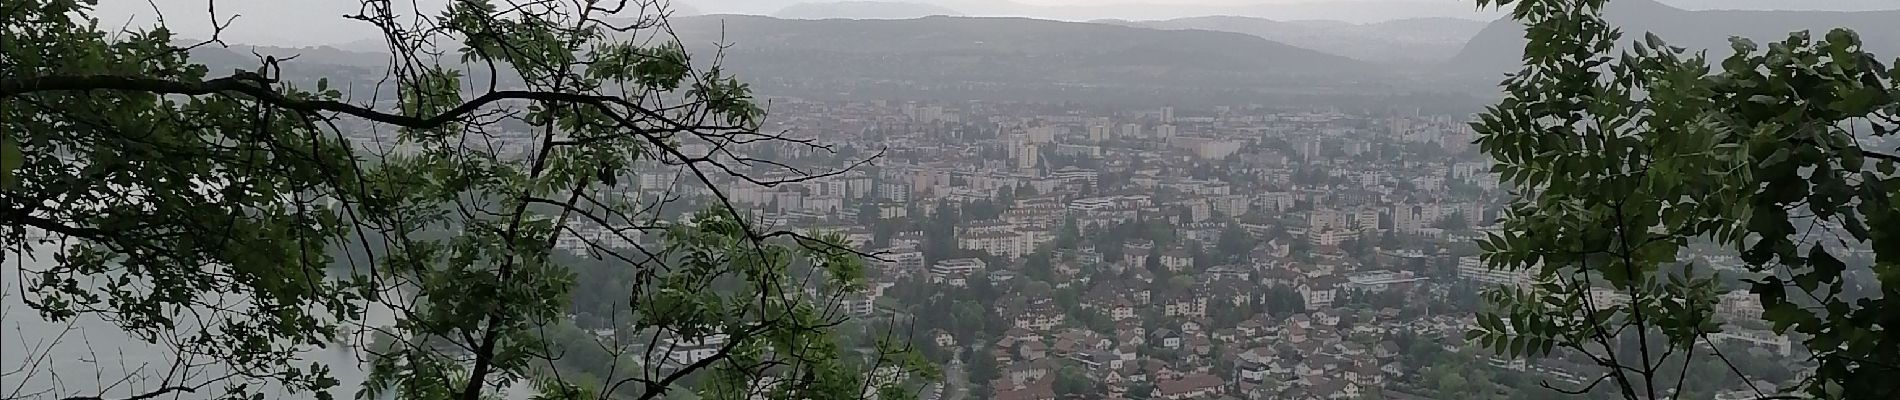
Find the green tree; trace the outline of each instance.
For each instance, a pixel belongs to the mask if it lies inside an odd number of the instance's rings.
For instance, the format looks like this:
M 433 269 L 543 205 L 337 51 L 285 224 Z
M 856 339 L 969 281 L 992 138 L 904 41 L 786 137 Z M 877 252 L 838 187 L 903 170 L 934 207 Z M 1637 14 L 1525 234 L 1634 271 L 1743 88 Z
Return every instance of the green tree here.
M 1025 276 L 1043 282 L 1054 282 L 1054 272 L 1052 262 L 1052 254 L 1046 249 L 1042 249 L 1036 251 L 1025 257 L 1023 269 Z
M 1193 287 L 1196 281 L 1194 276 L 1188 272 L 1183 274 L 1172 276 L 1165 280 L 1163 284 L 1158 286 L 1165 289 L 1162 293 L 1166 293 L 1171 295 L 1188 293 Z
M 1265 311 L 1276 317 L 1284 317 L 1305 311 L 1304 299 L 1296 289 L 1276 284 L 1268 287 L 1262 294 Z
M 1303 237 L 1294 237 L 1288 239 L 1289 252 L 1292 257 L 1303 262 L 1309 262 L 1314 258 L 1313 247 L 1310 241 Z
M 1073 364 L 1065 364 L 1057 370 L 1053 388 L 1058 398 L 1072 399 L 1077 398 L 1092 398 L 1099 397 L 1104 392 L 1096 379 L 1091 379 L 1083 369 Z
M 1154 389 L 1153 384 L 1146 381 L 1131 384 L 1126 394 L 1133 399 L 1148 399 L 1152 397 Z
M 961 342 L 973 339 L 983 332 L 987 318 L 985 309 L 982 305 L 972 301 L 958 301 L 952 307 L 952 332 Z
M 879 204 L 871 202 L 859 202 L 856 214 L 856 223 L 863 225 L 875 225 L 881 223 L 881 209 Z
M 1001 377 L 1001 367 L 988 351 L 974 351 L 973 353 L 966 361 L 966 366 L 971 382 L 982 385 L 986 385 L 995 380 Z
M 922 230 L 925 236 L 921 250 L 925 256 L 926 262 L 934 263 L 941 260 L 955 258 L 961 255 L 960 248 L 956 241 L 955 228 L 962 220 L 962 213 L 955 205 L 947 200 L 939 200 L 930 217 L 923 222 Z
M 1285 383 L 1273 376 L 1270 375 L 1263 378 L 1258 386 L 1266 388 L 1270 390 L 1276 391 L 1282 387 Z
M 1817 367 L 1796 389 L 1819 398 L 1895 398 L 1900 392 L 1890 379 L 1900 372 L 1900 343 L 1888 321 L 1900 311 L 1900 285 L 1885 277 L 1900 276 L 1900 207 L 1896 149 L 1876 144 L 1892 135 L 1898 110 L 1893 70 L 1863 49 L 1856 33 L 1838 28 L 1816 39 L 1804 30 L 1763 48 L 1746 39 L 1732 39 L 1734 53 L 1713 67 L 1701 52 L 1689 53 L 1650 33 L 1618 54 L 1621 33 L 1602 18 L 1604 0 L 1479 0 L 1479 5 L 1509 7 L 1513 18 L 1526 25 L 1525 69 L 1505 81 L 1506 97 L 1474 122 L 1480 149 L 1491 156 L 1504 183 L 1520 194 L 1503 215 L 1503 232 L 1478 242 L 1488 267 L 1532 271 L 1539 282 L 1527 290 L 1493 290 L 1485 295 L 1491 306 L 1469 338 L 1507 355 L 1542 354 L 1558 347 L 1583 354 L 1609 372 L 1601 375 L 1623 398 L 1652 398 L 1681 387 L 1684 371 L 1668 376 L 1665 366 L 1685 364 L 1721 325 L 1711 317 L 1717 285 L 1713 276 L 1692 267 L 1681 273 L 1660 273 L 1688 243 L 1705 240 L 1737 250 L 1756 279 L 1749 281 L 1776 333 L 1799 332 Z M 1844 296 L 1846 289 L 1874 284 L 1853 281 L 1838 253 L 1847 246 L 1873 249 L 1869 278 L 1881 281 L 1878 297 Z M 1602 304 L 1588 296 L 1593 288 L 1627 295 L 1630 301 Z M 1802 239 L 1817 226 L 1840 226 L 1824 244 Z M 1633 336 L 1634 350 L 1620 350 L 1621 336 Z
M 1441 396 L 1457 396 L 1465 393 L 1469 384 L 1466 379 L 1458 374 L 1441 374 L 1433 382 L 1433 389 Z
M 1369 239 L 1358 237 L 1344 240 L 1338 247 L 1347 254 L 1362 259 L 1370 259 L 1376 256 L 1372 251 L 1374 243 Z
M 1039 191 L 1032 185 L 1025 184 L 1016 188 L 1012 194 L 1016 198 L 1022 198 L 1035 197 L 1040 195 Z
M 1235 304 L 1224 299 L 1209 300 L 1208 309 L 1214 327 L 1219 328 L 1234 327 L 1240 322 L 1256 316 L 1250 303 Z
M 962 205 L 961 209 L 963 221 L 976 221 L 993 220 L 1001 217 L 1002 213 L 1010 206 L 1012 200 L 1002 199 L 1004 200 L 978 199 Z
M 1115 322 L 1099 308 L 1091 309 L 1079 310 L 1073 314 L 1080 325 L 1085 328 L 1104 335 L 1112 335 L 1115 331 Z
M 1081 239 L 1082 235 L 1077 218 L 1073 215 L 1069 215 L 1065 217 L 1063 225 L 1060 229 L 1054 242 L 1054 248 L 1074 248 Z
M 1457 211 L 1443 217 L 1438 221 L 1433 224 L 1433 227 L 1449 231 L 1462 231 L 1470 228 L 1469 220 L 1463 211 Z
M 1123 258 L 1125 250 L 1124 244 L 1128 237 L 1120 224 L 1097 230 L 1091 235 L 1090 242 L 1103 257 L 1105 262 L 1113 262 Z
M 1053 298 L 1054 294 L 1054 287 L 1045 281 L 1029 280 L 1018 285 L 1017 292 L 1029 298 L 1035 298 L 1042 299 Z
M 1379 240 L 1377 245 L 1382 248 L 1391 249 L 1399 249 L 1403 244 L 1395 230 L 1385 230 L 1380 236 Z
M 1162 248 L 1158 245 L 1151 248 L 1149 252 L 1143 260 L 1143 267 L 1156 275 L 1158 280 L 1164 274 L 1171 274 L 1171 271 L 1169 271 L 1160 264 L 1160 259 Z
M 1228 261 L 1243 260 L 1251 254 L 1258 241 L 1253 235 L 1235 223 L 1229 223 L 1222 230 L 1215 244 L 1216 254 L 1220 259 Z
M 757 128 L 763 115 L 744 84 L 669 39 L 636 45 L 607 36 L 623 28 L 658 33 L 656 25 L 625 27 L 608 24 L 613 10 L 537 3 L 502 10 L 487 0 L 459 0 L 436 12 L 400 16 L 383 1 L 355 16 L 391 42 L 386 105 L 343 96 L 344 88 L 370 85 L 285 73 L 299 61 L 267 57 L 228 75 L 186 57 L 219 39 L 183 48 L 165 26 L 108 35 L 98 29 L 90 1 L 21 0 L 0 7 L 0 132 L 0 220 L 6 254 L 34 254 L 49 263 L 23 267 L 25 295 L 37 313 L 56 322 L 99 316 L 137 337 L 199 360 L 219 360 L 241 374 L 192 387 L 171 386 L 138 397 L 223 389 L 206 397 L 249 398 L 263 387 L 281 387 L 301 397 L 328 398 L 337 382 L 324 366 L 295 363 L 297 355 L 366 331 L 386 332 L 396 345 L 374 359 L 362 396 L 416 399 L 488 399 L 508 383 L 531 383 L 546 397 L 575 398 L 601 394 L 651 398 L 682 387 L 706 398 L 741 398 L 761 374 L 798 379 L 799 384 L 775 387 L 786 397 L 860 397 L 867 388 L 902 397 L 895 378 L 872 381 L 863 365 L 896 365 L 919 377 L 934 372 L 900 343 L 878 339 L 868 361 L 836 339 L 826 298 L 863 289 L 863 258 L 830 239 L 762 229 L 731 210 L 721 187 L 739 184 L 771 185 L 820 178 L 833 172 L 780 180 L 747 175 L 749 168 L 681 151 L 683 143 L 799 145 Z M 613 249 L 597 238 L 583 238 L 591 258 L 639 271 L 621 289 L 621 319 L 629 330 L 685 340 L 721 335 L 728 340 L 710 357 L 690 364 L 630 363 L 616 375 L 573 380 L 547 370 L 572 333 L 569 319 L 580 270 L 554 246 L 582 223 L 599 225 L 640 249 Z M 710 199 L 685 223 L 649 223 L 660 204 L 636 202 L 619 187 L 637 167 L 673 166 L 713 191 Z M 363 312 L 374 306 L 396 310 L 393 324 L 368 327 Z M 354 142 L 374 126 L 387 149 Z M 495 150 L 516 143 L 528 151 Z M 439 53 L 461 62 L 435 62 Z
M 1170 222 L 1165 218 L 1148 218 L 1140 221 L 1136 227 L 1139 231 L 1135 233 L 1136 237 L 1154 241 L 1157 246 L 1171 245 L 1176 243 L 1177 238 L 1174 224 Z
M 1212 267 L 1221 262 L 1221 260 L 1217 260 L 1215 255 L 1209 253 L 1197 243 L 1189 247 L 1190 264 L 1191 264 L 1189 271 L 1200 271 Z

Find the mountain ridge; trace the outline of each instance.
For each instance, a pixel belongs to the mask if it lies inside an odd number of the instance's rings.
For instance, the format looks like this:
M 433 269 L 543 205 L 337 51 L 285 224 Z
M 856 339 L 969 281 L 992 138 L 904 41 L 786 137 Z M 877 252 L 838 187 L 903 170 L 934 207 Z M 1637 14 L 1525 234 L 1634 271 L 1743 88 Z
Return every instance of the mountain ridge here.
M 1153 20 L 1212 15 L 1243 15 L 1288 20 L 1338 20 L 1361 23 L 1418 17 L 1459 17 L 1484 20 L 1502 13 L 1477 9 L 1467 2 L 1447 0 L 1428 1 L 1408 0 L 1352 0 L 1217 4 L 1213 3 L 1159 3 L 1140 0 L 1096 3 L 1078 2 L 1067 4 L 1035 4 L 1011 0 L 888 0 L 926 3 L 959 11 L 970 16 L 1018 16 L 1078 22 L 1099 19 Z M 766 15 L 797 4 L 814 2 L 803 0 L 702 0 L 695 3 L 712 13 Z
M 1447 60 L 1486 25 L 1484 21 L 1449 18 L 1417 18 L 1368 23 L 1357 23 L 1329 20 L 1297 20 L 1285 21 L 1245 16 L 1222 15 L 1145 21 L 1097 20 L 1106 23 L 1161 29 L 1195 29 L 1242 33 L 1296 46 L 1361 60 L 1394 64 L 1433 64 Z
M 1808 29 L 1817 36 L 1837 27 L 1853 29 L 1860 35 L 1867 51 L 1888 59 L 1900 56 L 1900 22 L 1900 10 L 1864 11 L 1689 10 L 1675 7 L 1652 0 L 1619 0 L 1610 2 L 1604 13 L 1604 18 L 1624 31 L 1623 44 L 1642 38 L 1645 32 L 1652 32 L 1671 45 L 1694 50 L 1708 50 L 1711 61 L 1718 61 L 1732 53 L 1728 38 L 1735 36 L 1747 38 L 1759 44 L 1786 39 L 1789 32 Z M 1500 19 L 1489 24 L 1442 66 L 1443 72 L 1474 77 L 1494 77 L 1517 69 L 1521 62 L 1524 29 L 1517 21 Z
M 834 78 L 930 80 L 1002 82 L 1033 81 L 1080 84 L 1125 84 L 1138 81 L 1211 83 L 1219 78 L 1258 83 L 1300 76 L 1368 76 L 1378 69 L 1363 62 L 1244 34 L 1208 31 L 1178 31 L 1013 17 L 931 17 L 891 20 L 799 20 L 737 15 L 688 17 L 672 21 L 675 29 L 691 48 L 722 34 L 732 42 L 724 54 L 735 68 L 759 68 L 758 74 Z
M 964 14 L 950 8 L 924 3 L 897 1 L 855 0 L 851 1 L 819 2 L 796 3 L 769 15 L 776 18 L 791 19 L 910 19 L 936 15 L 959 16 Z

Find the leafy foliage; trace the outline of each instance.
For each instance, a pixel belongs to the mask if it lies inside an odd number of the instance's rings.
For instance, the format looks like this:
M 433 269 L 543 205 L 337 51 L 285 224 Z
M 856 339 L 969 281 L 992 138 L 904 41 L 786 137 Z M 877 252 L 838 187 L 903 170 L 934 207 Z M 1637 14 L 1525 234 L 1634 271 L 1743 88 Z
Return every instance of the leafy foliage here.
M 114 38 L 97 29 L 87 2 L 38 0 L 2 6 L 0 131 L 6 252 L 27 255 L 51 254 L 54 262 L 24 281 L 33 308 L 54 321 L 99 314 L 145 341 L 173 343 L 181 354 L 225 361 L 241 374 L 224 385 L 229 397 L 247 397 L 265 383 L 326 399 L 337 383 L 322 365 L 298 366 L 296 353 L 339 342 L 352 332 L 373 331 L 379 340 L 362 397 L 478 399 L 510 386 L 533 386 L 543 398 L 653 398 L 684 387 L 704 398 L 806 398 L 905 397 L 914 378 L 931 379 L 935 371 L 899 341 L 880 340 L 867 350 L 845 346 L 832 333 L 845 319 L 830 302 L 863 288 L 863 258 L 836 239 L 762 230 L 733 211 L 719 187 L 736 184 L 777 185 L 825 175 L 762 180 L 732 147 L 753 142 L 788 142 L 826 150 L 827 146 L 756 132 L 762 114 L 745 85 L 713 65 L 698 65 L 676 41 L 641 47 L 612 34 L 655 32 L 653 24 L 622 28 L 602 21 L 616 10 L 590 4 L 581 10 L 543 3 L 503 8 L 484 0 L 458 0 L 439 15 L 402 15 L 387 1 L 367 1 L 360 19 L 381 29 L 392 50 L 393 107 L 357 106 L 321 78 L 313 89 L 293 87 L 269 57 L 258 72 L 239 71 L 218 79 L 192 61 L 163 26 Z M 643 346 L 603 342 L 604 360 L 639 360 L 588 380 L 562 379 L 553 349 L 575 347 L 546 332 L 570 327 L 580 275 L 572 257 L 556 257 L 556 243 L 578 238 L 592 263 L 611 262 L 626 271 L 613 335 L 649 338 Z M 679 223 L 659 219 L 651 212 L 678 197 L 647 198 L 618 184 L 621 178 L 652 167 L 681 169 L 708 189 L 706 209 Z M 669 362 L 669 343 L 719 343 L 709 356 Z M 438 61 L 432 43 L 459 43 L 460 64 Z M 517 75 L 521 88 L 505 89 L 466 76 Z M 373 306 L 397 311 L 394 322 L 383 326 L 363 316 Z M 367 132 L 394 146 L 366 146 L 350 136 Z M 713 155 L 682 151 L 687 143 L 710 145 Z M 581 234 L 581 224 L 601 227 L 606 234 Z
M 1507 7 L 1528 29 L 1523 68 L 1503 83 L 1507 96 L 1473 122 L 1481 149 L 1497 160 L 1493 171 L 1520 195 L 1506 211 L 1502 231 L 1478 242 L 1490 268 L 1532 271 L 1537 280 L 1526 287 L 1497 289 L 1486 294 L 1493 310 L 1482 314 L 1470 338 L 1503 354 L 1528 357 L 1563 349 L 1586 355 L 1609 372 L 1595 382 L 1611 381 L 1625 398 L 1653 398 L 1682 378 L 1662 376 L 1663 363 L 1688 363 L 1697 345 L 1724 327 L 1712 316 L 1717 287 L 1714 276 L 1692 266 L 1679 273 L 1664 273 L 1688 244 L 1706 240 L 1733 247 L 1747 263 L 1751 285 L 1776 333 L 1798 334 L 1820 368 L 1796 388 L 1810 396 L 1832 398 L 1888 398 L 1900 395 L 1886 378 L 1900 372 L 1900 341 L 1894 338 L 1900 279 L 1900 205 L 1895 150 L 1873 144 L 1892 135 L 1900 111 L 1893 71 L 1867 52 L 1854 32 L 1837 28 L 1819 39 L 1801 31 L 1763 48 L 1742 38 L 1733 41 L 1734 55 L 1721 61 L 1717 72 L 1703 54 L 1671 46 L 1653 34 L 1618 51 L 1621 32 L 1601 19 L 1603 0 L 1480 0 L 1479 5 Z M 1849 279 L 1842 251 L 1872 247 L 1874 283 Z M 1850 298 L 1843 287 L 1876 285 L 1881 296 Z M 1618 339 L 1634 335 L 1638 354 L 1618 353 Z

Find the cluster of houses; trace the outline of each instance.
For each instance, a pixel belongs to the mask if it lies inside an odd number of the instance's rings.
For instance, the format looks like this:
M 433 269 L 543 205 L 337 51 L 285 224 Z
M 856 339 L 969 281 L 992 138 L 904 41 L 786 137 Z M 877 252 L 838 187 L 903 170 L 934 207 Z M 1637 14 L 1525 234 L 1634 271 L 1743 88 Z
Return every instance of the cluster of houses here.
M 1491 271 L 1472 259 L 1453 260 L 1456 275 L 1442 277 L 1400 261 L 1446 258 L 1441 244 L 1482 236 L 1506 197 L 1486 162 L 1469 150 L 1474 136 L 1462 116 L 1374 115 L 1221 107 L 1182 116 L 1171 108 L 1105 113 L 973 102 L 953 105 L 881 102 L 836 102 L 789 99 L 774 102 L 773 130 L 796 131 L 856 154 L 881 153 L 866 169 L 767 186 L 730 182 L 696 187 L 658 170 L 635 178 L 640 191 L 706 195 L 714 187 L 769 226 L 836 234 L 878 256 L 869 286 L 881 290 L 907 278 L 955 288 L 984 280 L 1003 287 L 1023 277 L 1023 258 L 1040 251 L 1061 253 L 1048 285 L 1082 292 L 1077 310 L 1063 307 L 1047 296 L 1006 293 L 988 310 L 1010 325 L 1000 337 L 959 337 L 939 330 L 930 336 L 942 348 L 977 346 L 1002 369 L 988 386 L 996 400 L 1055 399 L 1057 370 L 1078 366 L 1106 388 L 1105 398 L 1353 399 L 1416 370 L 1402 362 L 1391 338 L 1398 331 L 1458 338 L 1470 325 L 1470 315 L 1428 315 L 1403 321 L 1395 309 L 1359 310 L 1335 304 L 1348 293 L 1412 291 L 1441 277 L 1493 285 L 1525 285 L 1531 278 L 1525 271 Z M 935 239 L 915 230 L 877 233 L 876 226 L 930 217 L 940 204 L 958 205 L 987 202 L 1000 210 L 993 218 L 959 221 L 948 242 L 988 257 L 929 257 L 923 243 Z M 1110 252 L 1087 240 L 1054 245 L 1069 225 L 1088 237 L 1110 227 L 1163 219 L 1173 239 L 1128 238 Z M 1282 286 L 1298 294 L 1299 310 L 1278 317 L 1258 309 L 1225 326 L 1216 326 L 1215 310 L 1260 303 L 1263 289 Z M 1259 243 L 1236 261 L 1203 265 L 1194 254 L 1207 251 L 1227 229 L 1241 228 Z M 610 227 L 580 226 L 558 245 L 580 253 L 593 242 L 625 240 Z M 1427 246 L 1346 248 L 1393 234 L 1427 242 Z M 1739 316 L 1761 312 L 1739 295 L 1723 297 L 1724 312 Z M 810 148 L 782 146 L 774 154 L 795 160 L 833 157 Z M 1114 328 L 1088 327 L 1074 315 L 1078 310 L 1101 314 Z M 851 300 L 853 313 L 870 314 L 878 293 Z M 1185 288 L 1156 280 L 1156 272 L 1189 278 Z M 1734 334 L 1730 341 L 1772 340 Z M 1535 369 L 1531 366 L 1500 361 L 1505 368 Z
M 1400 349 L 1390 340 L 1359 341 L 1354 338 L 1381 338 L 1399 325 L 1365 324 L 1349 329 L 1339 328 L 1340 316 L 1323 311 L 1296 314 L 1283 319 L 1259 316 L 1230 327 L 1211 329 L 1202 318 L 1185 317 L 1179 325 L 1168 324 L 1150 330 L 1137 323 L 1118 323 L 1112 335 L 1081 328 L 1038 324 L 1025 318 L 987 348 L 1002 369 L 990 386 L 996 400 L 1035 400 L 1056 398 L 1054 383 L 1056 371 L 1064 365 L 1078 366 L 1107 387 L 1103 398 L 1140 398 L 1175 399 L 1228 397 L 1246 399 L 1320 398 L 1351 399 L 1409 371 L 1398 359 Z M 933 337 L 941 346 L 955 346 L 958 339 L 940 331 Z M 1452 329 L 1456 323 L 1444 319 L 1437 328 Z

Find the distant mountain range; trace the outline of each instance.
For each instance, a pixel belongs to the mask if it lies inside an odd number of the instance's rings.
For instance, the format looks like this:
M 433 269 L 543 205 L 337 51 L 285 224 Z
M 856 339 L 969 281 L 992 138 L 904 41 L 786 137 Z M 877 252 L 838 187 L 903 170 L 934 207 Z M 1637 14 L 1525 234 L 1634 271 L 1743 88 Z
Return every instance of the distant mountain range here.
M 1214 15 L 1248 16 L 1283 21 L 1308 20 L 1333 20 L 1357 23 L 1372 23 L 1399 19 L 1447 17 L 1488 21 L 1504 15 L 1500 10 L 1477 8 L 1472 0 L 915 0 L 875 0 L 933 5 L 969 16 L 1009 16 L 1076 21 L 1115 19 L 1138 21 L 1163 20 Z M 233 1 L 220 3 L 217 10 L 220 16 L 238 16 L 222 33 L 223 39 L 280 46 L 334 45 L 361 40 L 380 40 L 381 33 L 369 25 L 339 16 L 360 12 L 358 1 Z M 213 32 L 205 22 L 205 0 L 153 0 L 149 1 L 102 1 L 95 9 L 102 29 L 112 29 L 130 23 L 129 27 L 146 27 L 156 22 L 150 18 L 158 14 L 172 16 L 174 33 L 183 38 L 208 38 Z M 1868 10 L 1900 8 L 1900 0 L 1662 0 L 1667 4 L 1687 9 L 1805 9 Z M 676 16 L 703 14 L 741 14 L 770 15 L 801 3 L 824 3 L 848 0 L 665 0 Z M 454 0 L 416 0 L 411 3 L 433 16 Z M 622 18 L 635 17 L 631 5 Z M 1613 5 L 1626 0 L 1611 0 Z
M 1889 60 L 1900 56 L 1900 10 L 1845 12 L 1817 11 L 1748 11 L 1726 10 L 1693 11 L 1673 7 L 1651 0 L 1616 0 L 1609 2 L 1605 14 L 1606 19 L 1622 28 L 1625 43 L 1642 39 L 1645 32 L 1653 32 L 1671 45 L 1692 49 L 1708 49 L 1711 60 L 1716 61 L 1731 54 L 1729 38 L 1735 36 L 1749 38 L 1765 48 L 1767 42 L 1784 40 L 1791 31 L 1811 30 L 1817 38 L 1836 26 L 1854 29 L 1865 44 L 1865 49 Z M 1525 40 L 1522 26 L 1516 21 L 1500 19 L 1487 26 L 1468 42 L 1460 52 L 1443 66 L 1444 71 L 1472 76 L 1495 77 L 1518 69 Z
M 1101 20 L 1097 22 L 1163 29 L 1194 29 L 1241 33 L 1328 53 L 1382 63 L 1432 65 L 1449 59 L 1487 24 L 1483 21 L 1454 18 L 1415 18 L 1363 24 L 1326 20 L 1305 20 L 1283 21 L 1241 16 L 1207 16 L 1154 21 Z
M 1665 3 L 1677 8 L 1693 10 L 1810 10 L 1857 11 L 1892 10 L 1900 5 L 1892 0 L 1834 0 L 1812 1 L 1770 0 L 1669 0 Z
M 953 9 L 972 16 L 1015 16 L 1075 21 L 1103 19 L 1140 20 L 1159 20 L 1214 15 L 1250 16 L 1284 21 L 1312 19 L 1335 20 L 1364 23 L 1410 18 L 1446 17 L 1485 20 L 1503 16 L 1503 12 L 1493 9 L 1479 9 L 1473 0 L 1124 0 L 1090 1 L 1070 0 L 1053 5 L 1040 0 L 889 0 L 927 4 Z M 1895 9 L 1900 3 L 1890 0 L 1661 0 L 1666 4 L 1682 9 L 1805 10 L 1861 11 Z M 838 0 L 675 0 L 675 5 L 682 1 L 690 1 L 711 13 L 729 13 L 765 15 L 796 4 Z
M 1407 18 L 1449 17 L 1483 20 L 1502 14 L 1494 10 L 1478 10 L 1471 0 L 1351 0 L 1258 2 L 1252 4 L 1182 1 L 1146 1 L 1142 0 L 1085 2 L 1072 2 L 1066 5 L 1040 5 L 1008 0 L 890 0 L 960 11 L 960 15 L 983 16 L 1010 16 L 1073 21 L 1104 19 L 1144 20 L 1168 19 L 1210 15 L 1236 15 L 1288 20 L 1322 19 L 1365 23 Z M 791 16 L 775 12 L 804 4 L 828 4 L 828 0 L 692 0 L 693 4 L 711 13 Z M 842 15 L 799 15 L 798 18 L 849 18 Z
M 667 3 L 666 10 L 671 13 L 670 15 L 674 17 L 683 17 L 687 16 L 700 15 L 704 14 L 701 10 L 684 2 L 675 1 Z
M 789 6 L 773 14 L 774 17 L 789 19 L 829 19 L 833 18 L 852 19 L 909 19 L 940 15 L 949 16 L 957 16 L 964 15 L 954 10 L 936 5 L 908 2 L 878 1 L 840 1 L 842 2 L 802 3 Z
M 1408 19 L 1366 24 L 1304 20 L 1279 21 L 1244 17 L 1202 17 L 1155 21 L 1087 23 L 1001 17 L 928 17 L 908 19 L 791 19 L 741 15 L 674 16 L 670 26 L 703 61 L 722 44 L 725 67 L 747 81 L 800 93 L 817 92 L 865 97 L 932 97 L 956 92 L 1018 99 L 1057 93 L 1067 99 L 1093 100 L 1098 92 L 1213 100 L 1215 95 L 1246 102 L 1262 93 L 1333 94 L 1343 93 L 1488 92 L 1501 74 L 1518 68 L 1523 39 L 1518 23 L 1502 19 L 1477 28 L 1480 22 L 1443 18 Z M 1614 0 L 1607 15 L 1626 32 L 1625 42 L 1641 39 L 1643 31 L 1654 31 L 1673 45 L 1711 50 L 1711 57 L 1726 57 L 1729 35 L 1736 34 L 1764 42 L 1784 39 L 1789 30 L 1843 27 L 1856 28 L 1872 52 L 1891 58 L 1900 54 L 1900 11 L 1840 12 L 1788 11 L 1690 11 L 1647 0 Z M 256 48 L 258 54 L 304 55 L 285 66 L 288 73 L 327 71 L 362 77 L 380 77 L 380 41 L 369 40 L 330 47 Z M 249 45 L 227 49 L 203 48 L 193 54 L 213 66 L 214 74 L 232 68 L 256 68 Z M 927 9 L 899 6 L 908 13 Z M 843 6 L 881 8 L 860 3 Z
M 927 82 L 1041 83 L 1083 85 L 1249 85 L 1354 81 L 1374 75 L 1380 69 L 1368 63 L 1242 34 L 1197 30 L 1158 30 L 1114 25 L 1013 18 L 930 17 L 902 20 L 795 20 L 753 16 L 717 15 L 673 19 L 672 25 L 689 47 L 706 48 L 723 36 L 732 45 L 724 51 L 727 65 L 748 75 L 806 79 L 849 79 Z
M 1388 67 L 1238 33 L 1203 30 L 1165 30 L 1105 24 L 1014 18 L 937 16 L 913 19 L 790 19 L 737 15 L 674 16 L 670 26 L 702 63 L 718 52 L 725 69 L 768 94 L 831 98 L 903 98 L 1071 101 L 1122 104 L 1228 104 L 1236 102 L 1320 103 L 1367 93 L 1413 93 Z M 278 47 L 236 45 L 229 48 L 205 47 L 193 52 L 194 58 L 211 66 L 214 75 L 258 66 L 254 52 L 285 58 L 302 55 L 285 66 L 286 79 L 312 85 L 316 76 L 329 76 L 354 85 L 342 88 L 357 99 L 389 89 L 375 86 L 388 59 L 381 51 L 368 51 L 374 44 L 365 41 L 344 46 Z M 468 69 L 471 80 L 486 81 L 486 69 L 475 65 Z M 499 77 L 504 86 L 514 80 L 513 72 L 503 71 Z

